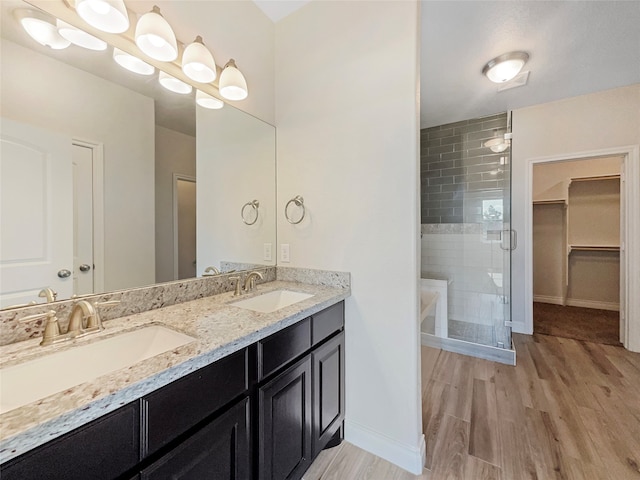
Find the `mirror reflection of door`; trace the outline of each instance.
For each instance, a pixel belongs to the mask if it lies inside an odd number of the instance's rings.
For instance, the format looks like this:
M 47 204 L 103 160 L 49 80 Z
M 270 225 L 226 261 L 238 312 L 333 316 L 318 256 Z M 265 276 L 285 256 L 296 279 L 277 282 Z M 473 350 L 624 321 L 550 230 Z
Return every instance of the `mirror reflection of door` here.
M 174 271 L 174 277 L 176 280 L 181 279 L 191 278 L 196 276 L 196 178 L 174 174 Z
M 71 139 L 63 135 L 3 118 L 0 145 L 0 179 L 1 197 L 0 204 L 2 223 L 0 231 L 0 306 L 4 307 L 33 301 L 42 302 L 38 295 L 41 289 L 49 287 L 56 291 L 61 299 L 71 297 L 73 286 L 72 278 L 64 276 L 64 272 L 73 270 L 72 205 L 72 194 Z
M 74 237 L 73 270 L 73 292 L 78 295 L 94 293 L 93 231 L 93 149 L 74 143 L 72 147 L 73 187 L 73 233 Z

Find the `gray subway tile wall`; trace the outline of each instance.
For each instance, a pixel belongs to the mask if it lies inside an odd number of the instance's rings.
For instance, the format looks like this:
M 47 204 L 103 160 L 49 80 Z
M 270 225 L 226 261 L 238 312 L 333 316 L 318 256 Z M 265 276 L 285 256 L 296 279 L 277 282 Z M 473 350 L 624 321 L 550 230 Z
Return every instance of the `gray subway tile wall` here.
M 501 159 L 509 156 L 509 151 L 494 153 L 489 148 L 484 146 L 484 142 L 507 131 L 507 112 L 500 114 L 428 128 L 421 130 L 421 224 L 459 223 L 479 223 L 483 221 L 483 200 L 499 199 L 503 197 L 503 189 L 508 188 L 508 165 Z

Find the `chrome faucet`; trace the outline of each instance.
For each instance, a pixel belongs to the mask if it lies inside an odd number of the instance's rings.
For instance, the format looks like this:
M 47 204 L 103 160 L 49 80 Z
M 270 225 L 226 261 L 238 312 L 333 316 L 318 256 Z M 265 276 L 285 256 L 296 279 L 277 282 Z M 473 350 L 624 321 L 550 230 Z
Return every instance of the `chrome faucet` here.
M 256 278 L 263 279 L 263 274 L 257 271 L 252 271 L 246 276 L 245 280 L 244 289 L 245 292 L 249 292 L 255 288 L 255 282 Z

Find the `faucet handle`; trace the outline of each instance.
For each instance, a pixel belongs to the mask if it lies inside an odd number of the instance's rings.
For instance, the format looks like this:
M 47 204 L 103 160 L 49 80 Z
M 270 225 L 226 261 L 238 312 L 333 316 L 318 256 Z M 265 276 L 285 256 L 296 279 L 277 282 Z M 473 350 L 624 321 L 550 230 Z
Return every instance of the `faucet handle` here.
M 240 276 L 233 276 L 228 278 L 231 281 L 235 281 L 235 287 L 234 296 L 238 296 L 241 295 L 242 291 L 241 278 Z
M 55 317 L 57 311 L 53 310 L 48 310 L 48 311 L 36 314 L 29 315 L 21 318 L 20 317 L 19 322 L 27 322 L 43 318 L 50 318 Z
M 114 306 L 121 303 L 121 300 L 110 300 L 108 301 L 96 302 L 95 301 L 94 306 L 99 307 L 107 307 Z
M 55 341 L 60 338 L 61 334 L 59 325 L 55 310 L 48 310 L 48 311 L 23 317 L 18 321 L 25 322 L 42 318 L 47 318 L 43 334 L 42 340 L 40 344 L 43 346 L 51 344 Z

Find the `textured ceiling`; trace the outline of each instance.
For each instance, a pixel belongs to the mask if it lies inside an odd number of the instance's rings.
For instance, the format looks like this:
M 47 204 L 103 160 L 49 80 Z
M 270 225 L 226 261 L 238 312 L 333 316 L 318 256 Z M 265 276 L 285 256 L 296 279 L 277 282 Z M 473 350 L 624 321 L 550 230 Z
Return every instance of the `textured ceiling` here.
M 426 1 L 421 4 L 422 29 L 421 50 L 421 128 L 443 124 L 640 82 L 640 1 L 482 1 Z M 529 53 L 530 59 L 523 69 L 531 71 L 527 86 L 500 92 L 481 72 L 485 63 L 499 54 L 521 49 Z

